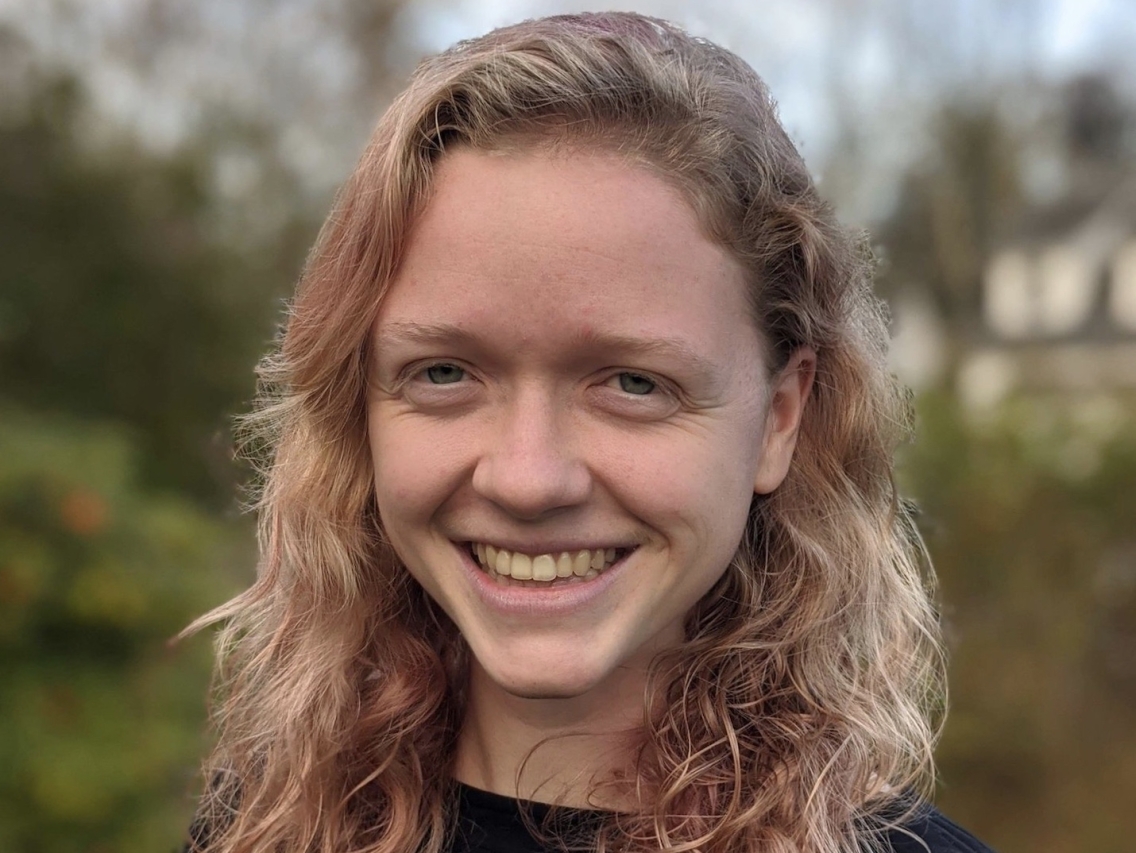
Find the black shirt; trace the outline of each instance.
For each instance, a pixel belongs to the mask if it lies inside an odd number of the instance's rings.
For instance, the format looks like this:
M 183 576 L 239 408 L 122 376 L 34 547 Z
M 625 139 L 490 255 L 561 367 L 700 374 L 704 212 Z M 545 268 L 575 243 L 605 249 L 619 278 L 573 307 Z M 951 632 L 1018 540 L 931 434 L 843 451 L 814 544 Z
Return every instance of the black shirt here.
M 551 807 L 537 803 L 521 804 L 518 800 L 477 789 L 458 783 L 458 829 L 450 853 L 547 853 L 548 849 L 527 831 L 521 808 L 527 811 L 531 821 L 538 825 L 548 816 Z M 905 824 L 903 830 L 893 829 L 884 834 L 885 843 L 878 845 L 879 850 L 888 851 L 888 843 L 893 853 L 993 853 L 993 851 L 932 807 L 923 805 Z M 603 813 L 560 808 L 558 828 L 569 831 L 582 827 Z
M 548 816 L 552 807 L 538 803 L 521 801 L 458 783 L 458 819 L 455 837 L 448 853 L 548 853 L 548 848 L 529 833 L 521 810 L 527 812 L 529 820 L 539 826 Z M 902 829 L 889 830 L 883 837 L 887 842 L 876 846 L 878 850 L 894 853 L 995 853 L 931 806 L 922 806 Z M 586 829 L 589 823 L 603 818 L 602 812 L 563 808 L 558 810 L 556 829 L 565 833 Z M 190 831 L 192 842 L 183 848 L 182 853 L 205 848 L 210 833 L 200 821 L 196 821 Z

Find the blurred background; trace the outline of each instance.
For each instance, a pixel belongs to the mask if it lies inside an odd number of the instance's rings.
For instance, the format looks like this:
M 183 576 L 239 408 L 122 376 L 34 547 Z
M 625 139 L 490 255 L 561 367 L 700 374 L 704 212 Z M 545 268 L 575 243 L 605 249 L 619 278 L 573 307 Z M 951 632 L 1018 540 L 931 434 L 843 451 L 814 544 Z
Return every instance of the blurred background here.
M 197 763 L 207 747 L 205 697 L 212 649 L 204 636 L 171 648 L 167 640 L 191 619 L 249 583 L 255 563 L 250 520 L 239 512 L 241 468 L 232 460 L 230 418 L 249 407 L 255 359 L 266 349 L 335 186 L 347 176 L 374 120 L 420 56 L 501 23 L 582 5 L 510 0 L 0 0 L 0 850 L 12 853 L 174 851 L 193 810 Z M 1002 851 L 1131 851 L 1136 832 L 1136 110 L 1136 4 L 1128 0 L 838 0 L 643 0 L 633 8 L 672 19 L 741 53 L 772 84 L 788 128 L 846 221 L 871 229 L 880 259 L 879 287 L 894 305 L 894 369 L 916 392 L 918 440 L 901 455 L 901 487 L 915 499 L 938 572 L 951 652 L 951 713 L 941 749 L 940 806 Z

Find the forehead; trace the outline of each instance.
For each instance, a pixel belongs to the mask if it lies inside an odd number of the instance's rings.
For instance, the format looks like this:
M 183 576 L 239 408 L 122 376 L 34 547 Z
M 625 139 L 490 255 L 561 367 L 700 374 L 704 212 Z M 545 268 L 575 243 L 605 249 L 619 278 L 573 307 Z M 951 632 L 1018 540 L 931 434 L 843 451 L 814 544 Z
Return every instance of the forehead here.
M 462 147 L 447 153 L 437 165 L 433 194 L 411 233 L 402 263 L 380 312 L 379 323 L 449 323 L 472 329 L 527 324 L 532 329 L 570 326 L 577 337 L 598 329 L 621 335 L 668 335 L 677 329 L 702 338 L 721 336 L 727 327 L 735 334 L 753 334 L 742 268 L 725 248 L 709 240 L 681 192 L 652 172 L 612 153 L 529 150 L 488 153 Z
M 660 236 L 682 239 L 684 252 L 696 251 L 699 260 L 741 271 L 727 250 L 708 239 L 683 191 L 663 175 L 660 169 L 629 153 L 569 143 L 554 145 L 540 140 L 530 144 L 485 151 L 459 145 L 436 162 L 432 196 L 413 232 L 418 237 L 441 219 L 453 238 L 468 232 L 455 230 L 468 225 L 478 238 L 495 226 L 513 229 L 518 237 L 551 231 L 564 241 L 581 240 L 598 249 L 608 248 L 612 257 L 635 252 L 646 242 L 658 243 Z M 663 263 L 673 260 L 663 253 L 658 260 Z

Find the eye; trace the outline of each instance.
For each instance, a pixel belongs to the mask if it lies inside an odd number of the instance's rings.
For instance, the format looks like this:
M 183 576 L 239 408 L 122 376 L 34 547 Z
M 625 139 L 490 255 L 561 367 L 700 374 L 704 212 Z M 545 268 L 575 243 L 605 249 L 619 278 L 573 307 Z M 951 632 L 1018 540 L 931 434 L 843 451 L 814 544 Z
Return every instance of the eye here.
M 627 372 L 622 372 L 617 375 L 618 383 L 620 388 L 624 393 L 640 396 L 650 395 L 657 387 L 657 383 L 645 376 L 640 374 Z
M 431 384 L 439 385 L 454 384 L 463 380 L 466 375 L 466 371 L 462 368 L 456 365 L 448 363 L 443 363 L 427 367 L 424 371 L 424 375 Z
M 466 365 L 460 361 L 432 361 L 425 359 L 404 365 L 392 393 L 408 404 L 423 412 L 444 412 L 466 407 L 476 401 L 483 387 L 476 367 Z
M 631 370 L 608 373 L 601 381 L 589 388 L 589 397 L 600 411 L 617 418 L 643 422 L 664 420 L 672 416 L 682 407 L 681 393 L 673 382 L 667 378 Z

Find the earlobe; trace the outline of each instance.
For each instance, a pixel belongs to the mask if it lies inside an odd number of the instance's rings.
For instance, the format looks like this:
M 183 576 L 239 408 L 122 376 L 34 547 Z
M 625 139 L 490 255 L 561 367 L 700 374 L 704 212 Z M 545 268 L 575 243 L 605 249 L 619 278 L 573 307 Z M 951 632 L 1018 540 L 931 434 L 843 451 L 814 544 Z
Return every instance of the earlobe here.
M 816 373 L 816 353 L 811 347 L 801 347 L 793 353 L 784 369 L 773 378 L 760 455 L 753 490 L 758 494 L 770 494 L 781 484 L 787 475 L 796 445 L 800 426 Z

